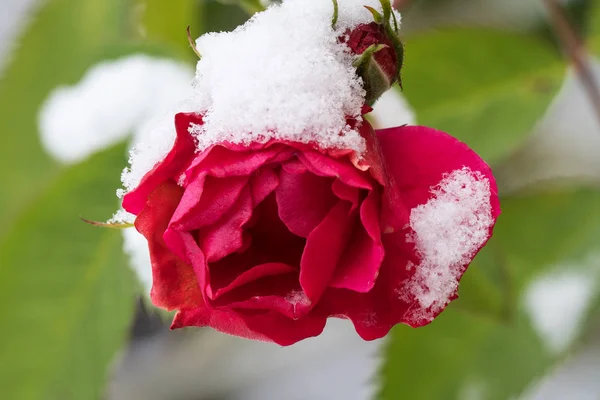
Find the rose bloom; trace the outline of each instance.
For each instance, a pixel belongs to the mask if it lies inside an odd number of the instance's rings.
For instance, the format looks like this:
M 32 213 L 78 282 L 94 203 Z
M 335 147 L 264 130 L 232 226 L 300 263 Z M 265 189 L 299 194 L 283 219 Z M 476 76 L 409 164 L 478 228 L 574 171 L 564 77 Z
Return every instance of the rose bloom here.
M 472 176 L 489 182 L 489 224 L 476 246 L 459 257 L 452 283 L 456 284 L 472 259 L 490 236 L 499 208 L 495 184 L 489 167 L 468 147 L 445 133 L 430 128 L 410 126 L 374 131 L 367 121 L 362 122 L 358 128 L 367 142 L 367 153 L 359 159 L 353 151 L 322 149 L 318 146 L 274 140 L 248 145 L 221 143 L 197 153 L 194 139 L 188 131 L 190 124 L 202 124 L 202 115 L 182 112 L 175 117 L 177 137 L 171 152 L 145 176 L 137 188 L 124 197 L 123 208 L 137 216 L 134 226 L 147 238 L 152 262 L 153 280 L 151 299 L 157 307 L 177 311 L 172 327 L 207 326 L 229 334 L 287 345 L 321 333 L 328 317 L 350 318 L 361 338 L 370 340 L 382 337 L 396 324 L 403 323 L 416 327 L 429 323 L 456 294 L 454 289 L 441 305 L 419 299 L 419 293 L 428 293 L 427 280 L 414 290 L 414 279 L 421 267 L 436 268 L 435 262 L 421 249 L 411 224 L 411 215 L 435 197 L 437 185 L 453 171 L 469 170 Z

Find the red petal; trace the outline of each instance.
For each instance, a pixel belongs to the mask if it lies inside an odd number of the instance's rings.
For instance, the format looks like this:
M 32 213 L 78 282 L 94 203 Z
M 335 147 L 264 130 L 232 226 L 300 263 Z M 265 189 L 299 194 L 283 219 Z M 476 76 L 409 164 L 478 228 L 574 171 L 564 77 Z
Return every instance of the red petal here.
M 209 326 L 221 332 L 249 339 L 273 342 L 283 346 L 291 345 L 301 340 L 321 334 L 326 324 L 326 318 L 322 316 L 310 316 L 297 320 L 292 320 L 274 311 L 251 315 L 246 315 L 237 311 L 219 310 L 208 312 L 202 308 L 191 310 L 185 310 L 178 313 L 175 318 L 172 325 L 172 329 L 188 326 Z
M 320 177 L 309 172 L 297 174 L 281 170 L 280 175 L 280 186 L 275 190 L 279 216 L 283 222 L 291 232 L 298 236 L 306 238 L 325 217 L 336 201 L 331 189 L 331 179 Z
M 345 184 L 354 187 L 364 189 L 372 189 L 372 182 L 367 174 L 359 170 L 353 165 L 347 162 L 347 158 L 337 159 L 316 151 L 304 151 L 297 156 L 313 174 L 326 177 L 335 177 L 339 179 Z
M 364 293 L 370 291 L 375 284 L 385 254 L 380 235 L 380 231 L 378 217 L 378 202 L 379 196 L 372 191 L 361 205 L 360 214 L 361 224 L 356 225 L 351 238 L 336 271 L 335 276 L 331 284 L 332 287 L 349 289 L 355 291 Z
M 202 295 L 192 268 L 172 253 L 167 247 L 162 236 L 177 205 L 182 195 L 182 189 L 173 183 L 167 182 L 159 186 L 149 197 L 146 205 L 137 218 L 135 223 L 137 230 L 147 238 L 152 262 L 153 285 L 151 292 L 151 299 L 156 306 L 170 310 L 197 306 L 202 303 Z
M 216 177 L 248 176 L 263 166 L 270 163 L 278 163 L 293 157 L 294 149 L 275 142 L 265 144 L 255 144 L 251 147 L 226 143 L 214 146 L 204 152 L 205 154 L 196 158 L 191 164 L 186 174 L 188 179 L 192 179 L 199 174 L 205 174 Z
M 488 165 L 464 144 L 444 133 L 433 129 L 421 127 L 400 127 L 377 132 L 388 173 L 402 195 L 402 199 L 410 209 L 427 202 L 432 197 L 431 188 L 435 186 L 448 174 L 466 166 L 474 172 L 480 173 L 489 180 L 491 190 L 490 203 L 494 221 L 500 213 L 496 184 Z M 412 243 L 407 243 L 407 233 L 412 231 L 408 229 L 403 231 L 383 235 L 382 239 L 385 249 L 385 258 L 374 288 L 368 293 L 361 294 L 350 290 L 330 288 L 324 294 L 315 312 L 346 317 L 352 320 L 360 336 L 367 340 L 379 338 L 387 334 L 396 323 L 405 323 L 415 326 L 423 325 L 431 321 L 441 310 L 434 312 L 422 308 L 418 301 L 409 299 L 401 294 L 414 271 L 408 268 L 409 263 L 419 266 L 420 261 Z M 387 204 L 391 208 L 405 206 L 402 204 Z M 461 272 L 466 270 L 467 262 Z M 488 234 L 491 236 L 492 226 Z
M 125 210 L 136 215 L 140 213 L 144 206 L 148 197 L 152 191 L 164 182 L 171 181 L 176 182 L 179 176 L 183 173 L 187 166 L 193 159 L 196 149 L 195 143 L 193 137 L 189 134 L 188 129 L 191 123 L 199 124 L 203 123 L 201 115 L 190 113 L 180 113 L 175 116 L 175 123 L 177 136 L 173 147 L 166 157 L 144 176 L 139 185 L 132 191 L 124 196 L 122 205 Z
M 352 209 L 354 209 L 358 206 L 359 202 L 359 196 L 360 192 L 358 188 L 352 187 L 345 184 L 340 180 L 336 179 L 331 186 L 332 192 L 341 200 L 346 200 L 352 204 Z
M 296 269 L 284 263 L 267 263 L 265 264 L 258 265 L 234 277 L 234 280 L 223 287 L 216 290 L 214 296 L 209 292 L 209 296 L 214 299 L 235 289 L 258 280 L 265 277 L 273 276 L 296 272 Z M 216 285 L 212 286 L 216 288 Z
M 185 231 L 190 231 L 214 224 L 228 212 L 238 200 L 244 188 L 247 187 L 249 178 L 246 176 L 237 177 L 217 178 L 200 176 L 191 182 L 185 190 L 184 194 L 172 220 L 172 226 L 178 230 Z
M 243 226 L 252 218 L 253 204 L 249 188 L 245 188 L 240 195 L 236 202 L 222 218 L 218 222 L 199 230 L 198 237 L 199 246 L 204 253 L 208 262 L 214 262 L 219 260 L 242 248 L 244 244 L 243 235 Z
M 351 205 L 345 201 L 339 201 L 337 205 L 333 207 L 327 216 L 311 233 L 308 237 L 301 261 L 300 276 L 300 285 L 310 300 L 315 303 L 329 284 L 350 237 L 356 218 L 350 214 Z
M 500 211 L 496 184 L 490 166 L 465 144 L 445 133 L 431 128 L 419 126 L 405 126 L 401 127 L 378 130 L 377 134 L 389 173 L 402 194 L 402 200 L 410 210 L 417 205 L 426 203 L 431 196 L 430 189 L 441 181 L 445 175 L 466 166 L 475 172 L 479 172 L 489 180 L 493 195 L 491 199 L 493 212 L 496 217 Z

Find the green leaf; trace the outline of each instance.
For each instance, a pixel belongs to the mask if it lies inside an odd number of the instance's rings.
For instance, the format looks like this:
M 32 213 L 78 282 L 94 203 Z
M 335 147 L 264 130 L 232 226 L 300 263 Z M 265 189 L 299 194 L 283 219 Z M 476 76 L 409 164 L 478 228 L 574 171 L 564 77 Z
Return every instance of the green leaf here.
M 33 18 L 0 82 L 0 118 L 3 124 L 3 133 L 0 137 L 0 185 L 7 194 L 0 197 L 0 238 L 9 227 L 21 208 L 32 202 L 48 181 L 54 178 L 59 170 L 59 166 L 47 156 L 40 145 L 37 130 L 37 114 L 44 99 L 57 85 L 75 83 L 89 66 L 98 61 L 97 52 L 108 43 L 116 42 L 122 35 L 124 18 L 128 13 L 127 0 L 78 0 L 46 0 Z
M 600 55 L 600 0 L 593 0 L 591 3 L 591 11 L 588 25 L 589 27 L 589 44 L 591 49 L 596 55 Z
M 600 191 L 591 189 L 553 191 L 540 194 L 535 193 L 505 198 L 501 201 L 503 212 L 496 227 L 494 236 L 490 242 L 499 247 L 504 257 L 503 261 L 511 270 L 517 291 L 521 290 L 532 278 L 564 261 L 577 261 L 588 255 L 592 251 L 600 249 L 598 238 L 600 234 Z
M 489 162 L 495 162 L 520 145 L 547 108 L 563 78 L 565 67 L 559 53 L 550 44 L 533 37 L 499 31 L 479 29 L 454 28 L 441 31 L 423 33 L 406 39 L 406 63 L 402 74 L 405 95 L 416 112 L 419 123 L 441 129 L 464 141 Z
M 113 189 L 119 185 L 118 176 L 124 162 L 124 146 L 119 146 L 94 156 L 82 164 L 63 170 L 33 202 L 29 203 L 4 240 L 0 241 L 0 319 L 6 324 L 0 332 L 0 352 L 2 356 L 0 375 L 6 379 L 2 389 L 3 397 L 12 400 L 34 400 L 99 399 L 104 386 L 107 369 L 116 352 L 124 343 L 133 312 L 135 283 L 122 251 L 120 232 L 90 226 L 80 220 L 79 215 L 101 220 L 112 213 L 117 205 Z
M 524 318 L 508 325 L 485 318 L 476 317 L 450 309 L 443 313 L 431 324 L 423 328 L 415 329 L 402 325 L 393 329 L 386 353 L 388 358 L 381 372 L 384 385 L 378 398 L 387 400 L 404 399 L 417 399 L 462 400 L 467 398 L 466 392 L 474 389 L 482 394 L 474 398 L 484 398 L 488 400 L 505 400 L 520 393 L 529 383 L 531 378 L 540 375 L 552 360 L 546 353 L 535 333 Z
M 178 0 L 174 1 L 156 0 L 138 0 L 141 14 L 140 29 L 141 37 L 153 42 L 170 45 L 178 49 L 179 53 L 186 58 L 192 60 L 196 58 L 189 45 L 186 32 L 186 27 L 190 26 L 194 37 L 199 36 L 203 31 L 202 20 L 204 1 L 194 0 Z
M 243 11 L 240 7 L 235 5 L 235 1 L 233 2 L 229 1 L 225 2 L 207 0 L 204 6 L 204 27 L 206 32 L 231 31 L 248 20 L 248 14 Z
M 481 398 L 503 400 L 518 396 L 533 380 L 546 372 L 551 366 L 562 358 L 562 354 L 551 354 L 533 328 L 521 305 L 524 291 L 533 280 L 544 273 L 554 271 L 559 264 L 575 264 L 600 249 L 600 190 L 579 189 L 526 194 L 502 199 L 502 211 L 494 235 L 466 272 L 459 289 L 460 298 L 427 327 L 416 329 L 400 326 L 394 329 L 382 374 L 382 399 L 413 398 L 422 400 L 437 399 L 442 400 L 461 399 L 469 386 L 484 392 Z
M 250 16 L 257 12 L 265 11 L 265 7 L 260 0 L 216 0 L 222 3 L 228 5 L 237 5 L 243 9 Z M 332 11 L 333 13 L 333 8 Z

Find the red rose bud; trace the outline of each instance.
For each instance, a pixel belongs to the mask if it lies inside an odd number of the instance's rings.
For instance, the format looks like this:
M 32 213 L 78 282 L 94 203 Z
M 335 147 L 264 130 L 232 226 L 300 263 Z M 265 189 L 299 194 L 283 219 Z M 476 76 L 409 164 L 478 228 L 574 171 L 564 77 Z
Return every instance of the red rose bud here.
M 403 47 L 398 35 L 398 25 L 391 8 L 384 10 L 384 17 L 372 8 L 366 7 L 373 13 L 375 21 L 368 24 L 361 24 L 348 33 L 345 37 L 340 38 L 341 43 L 346 43 L 352 52 L 358 56 L 355 62 L 358 74 L 363 80 L 363 84 L 366 91 L 366 102 L 371 105 L 396 82 L 400 80 L 400 72 L 403 62 Z

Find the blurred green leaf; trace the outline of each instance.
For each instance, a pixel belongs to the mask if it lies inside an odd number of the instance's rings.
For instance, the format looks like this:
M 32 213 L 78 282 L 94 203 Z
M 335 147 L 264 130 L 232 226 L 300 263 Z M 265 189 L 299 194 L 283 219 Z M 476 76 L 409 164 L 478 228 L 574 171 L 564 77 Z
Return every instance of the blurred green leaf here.
M 525 319 L 505 324 L 448 309 L 431 324 L 423 328 L 415 329 L 402 325 L 394 328 L 387 350 L 388 358 L 381 372 L 384 385 L 379 397 L 386 400 L 407 399 L 419 399 L 462 400 L 469 398 L 492 400 L 506 399 L 521 392 L 529 383 L 532 377 L 540 375 L 550 363 L 551 359 L 546 353 L 536 335 Z M 469 397 L 468 392 L 475 393 Z
M 26 32 L 21 38 L 19 45 L 0 81 L 0 118 L 3 122 L 3 133 L 0 137 L 0 185 L 9 195 L 0 196 L 0 237 L 10 228 L 11 222 L 19 214 L 19 209 L 33 202 L 46 183 L 54 178 L 60 167 L 45 154 L 40 144 L 37 132 L 37 119 L 38 109 L 50 91 L 60 84 L 71 84 L 77 81 L 88 67 L 98 60 L 97 52 L 108 43 L 114 42 L 121 37 L 129 12 L 127 0 L 78 0 L 48 0 L 43 2 Z
M 233 4 L 227 4 L 214 0 L 206 0 L 204 7 L 204 27 L 206 32 L 232 31 L 233 30 L 240 25 L 246 22 L 248 18 L 248 14 L 243 11 L 240 7 Z
M 178 49 L 180 54 L 185 58 L 193 60 L 197 57 L 190 48 L 187 37 L 186 27 L 190 26 L 193 37 L 198 37 L 203 30 L 202 21 L 204 2 L 203 0 L 177 0 L 173 1 L 159 0 L 138 0 L 138 5 L 141 16 L 140 25 L 138 28 L 141 32 L 141 37 L 157 43 L 169 44 Z
M 490 243 L 500 248 L 504 258 L 503 262 L 509 267 L 518 291 L 539 273 L 546 271 L 562 261 L 575 261 L 584 257 L 594 250 L 600 250 L 600 206 L 600 192 L 592 189 L 583 189 L 575 191 L 556 191 L 540 194 L 529 194 L 504 198 L 502 204 L 503 214 L 499 220 Z
M 480 29 L 453 28 L 417 35 L 406 40 L 406 64 L 403 70 L 404 93 L 415 110 L 419 123 L 446 131 L 464 141 L 489 162 L 494 162 L 518 147 L 547 108 L 563 78 L 565 66 L 559 54 L 551 45 L 534 37 L 505 32 Z
M 257 12 L 264 11 L 265 7 L 260 0 L 217 0 L 224 4 L 229 4 L 227 5 L 233 4 L 237 5 L 243 9 L 248 15 L 252 15 Z
M 0 318 L 6 326 L 0 331 L 1 377 L 6 380 L 2 382 L 2 398 L 14 400 L 64 400 L 95 399 L 100 398 L 109 364 L 118 349 L 123 345 L 133 312 L 135 283 L 122 251 L 120 232 L 91 226 L 79 220 L 79 215 L 94 219 L 103 219 L 117 208 L 113 189 L 119 185 L 118 176 L 124 162 L 124 146 L 119 146 L 94 156 L 84 163 L 64 170 L 33 202 L 29 203 L 8 235 L 0 244 Z
M 434 322 L 427 327 L 416 329 L 400 326 L 394 329 L 382 375 L 382 399 L 399 399 L 442 400 L 463 399 L 467 390 L 482 391 L 478 398 L 489 400 L 505 400 L 518 395 L 534 380 L 561 358 L 560 354 L 552 355 L 545 348 L 521 307 L 521 297 L 528 284 L 543 273 L 553 271 L 560 262 L 575 263 L 600 249 L 600 191 L 581 189 L 530 194 L 502 199 L 503 213 L 498 221 L 493 238 L 476 258 L 465 274 L 459 290 L 460 298 Z
M 592 0 L 590 16 L 588 25 L 589 27 L 589 43 L 592 50 L 596 55 L 600 55 L 600 0 Z

